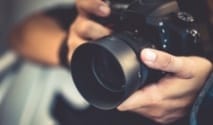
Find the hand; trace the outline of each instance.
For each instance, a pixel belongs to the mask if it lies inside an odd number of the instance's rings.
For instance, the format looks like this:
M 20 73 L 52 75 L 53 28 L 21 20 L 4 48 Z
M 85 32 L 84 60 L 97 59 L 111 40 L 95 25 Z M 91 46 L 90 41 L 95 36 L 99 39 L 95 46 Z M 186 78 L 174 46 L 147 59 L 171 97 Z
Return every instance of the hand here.
M 83 43 L 84 43 L 89 40 L 95 40 L 104 36 L 109 35 L 111 31 L 106 27 L 94 21 L 89 19 L 89 15 L 92 14 L 94 14 L 98 16 L 105 17 L 109 15 L 110 13 L 110 9 L 108 5 L 104 2 L 101 0 L 77 0 L 76 3 L 77 9 L 78 7 L 79 14 L 73 24 L 71 25 L 70 30 L 68 37 L 68 43 L 69 49 L 68 60 L 71 60 L 71 57 L 73 52 L 77 47 Z
M 145 87 L 139 90 L 134 93 L 125 101 L 118 108 L 118 110 L 123 111 L 133 111 L 162 124 L 167 124 L 171 123 L 184 116 L 188 111 L 195 98 L 205 82 L 205 80 L 212 69 L 212 64 L 207 60 L 203 58 L 197 57 L 177 57 L 164 52 L 152 49 L 144 49 L 141 53 L 141 59 L 147 66 L 151 68 L 173 73 L 173 75 L 168 75 L 163 78 L 157 83 L 152 83 Z
M 88 14 L 95 14 L 97 16 L 105 17 L 109 15 L 111 10 L 110 9 L 107 3 L 106 3 L 102 0 L 76 0 L 76 3 L 79 13 L 85 16 L 88 16 Z

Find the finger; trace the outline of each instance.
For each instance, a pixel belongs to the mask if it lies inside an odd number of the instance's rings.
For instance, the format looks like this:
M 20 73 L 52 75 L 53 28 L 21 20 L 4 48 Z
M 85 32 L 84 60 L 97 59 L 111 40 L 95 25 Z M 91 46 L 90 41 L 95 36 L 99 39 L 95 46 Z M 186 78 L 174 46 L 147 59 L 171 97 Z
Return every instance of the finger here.
M 179 57 L 177 57 L 173 55 L 169 54 L 165 52 L 152 49 L 143 49 L 141 53 L 141 57 L 143 62 L 149 67 L 155 69 L 167 72 L 173 73 L 178 76 L 185 78 L 191 78 L 193 74 L 192 67 L 196 67 L 195 64 L 191 58 Z
M 156 104 L 160 102 L 162 102 L 162 97 L 159 91 L 158 86 L 157 84 L 152 84 L 148 86 L 143 88 L 144 89 L 139 90 L 135 92 L 127 99 L 120 105 L 117 108 L 118 110 L 123 111 L 132 110 L 140 108 L 146 108 L 144 109 L 148 108 L 154 104 Z
M 186 107 L 192 102 L 193 98 L 191 95 L 192 93 L 187 92 L 187 90 L 183 90 L 183 88 L 179 89 L 178 88 L 180 87 L 172 87 L 171 83 L 170 81 L 170 86 L 161 86 L 161 84 L 154 84 L 154 83 L 139 90 L 134 93 L 127 99 L 118 107 L 118 110 L 122 111 L 126 111 L 129 110 L 134 111 L 140 109 L 141 113 L 148 114 L 146 113 L 151 114 L 154 116 L 162 116 L 162 113 L 166 113 L 162 111 L 167 111 L 184 108 Z M 176 88 L 177 88 L 177 90 L 173 89 Z M 179 92 L 180 90 L 180 94 Z
M 97 15 L 98 16 L 102 16 L 104 17 L 109 15 L 110 13 L 110 9 L 107 3 L 106 3 L 102 0 L 77 0 L 76 3 L 78 10 L 79 8 L 80 13 L 84 14 L 88 14 L 88 13 Z
M 168 124 L 177 120 L 178 119 L 182 118 L 182 117 L 186 116 L 187 112 L 188 112 L 188 108 L 179 108 L 172 110 L 158 109 L 157 110 L 152 108 L 146 109 L 144 111 L 144 108 L 138 108 L 140 109 L 133 110 L 133 112 L 137 112 L 136 113 L 146 117 L 155 121 L 162 124 Z
M 79 36 L 85 39 L 88 39 L 95 40 L 108 35 L 111 33 L 110 29 L 105 27 L 102 25 L 95 22 L 91 20 L 86 19 L 83 17 L 79 17 L 78 21 L 75 21 L 79 23 L 77 24 L 72 26 L 74 26 L 74 29 Z

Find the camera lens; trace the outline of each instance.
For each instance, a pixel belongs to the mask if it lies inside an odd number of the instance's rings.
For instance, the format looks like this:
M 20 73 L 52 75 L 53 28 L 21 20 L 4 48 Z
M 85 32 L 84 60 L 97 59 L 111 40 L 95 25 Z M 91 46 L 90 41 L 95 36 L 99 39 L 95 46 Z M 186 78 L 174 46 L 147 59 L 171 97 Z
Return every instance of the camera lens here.
M 123 41 L 126 40 L 133 42 L 126 37 L 122 38 L 123 34 L 118 35 L 116 34 L 99 40 L 95 42 L 89 42 L 82 45 L 78 47 L 75 51 L 73 55 L 70 69 L 72 74 L 72 77 L 77 88 L 83 97 L 94 106 L 101 109 L 111 109 L 116 107 L 127 97 L 135 90 L 142 86 L 144 81 L 147 77 L 139 77 L 144 74 L 138 75 L 141 71 L 144 71 L 141 66 L 141 64 L 137 57 L 135 52 L 128 44 Z
M 98 82 L 105 88 L 109 90 L 109 91 L 116 92 L 122 91 L 124 87 L 123 74 L 119 64 L 114 58 L 113 56 L 104 50 L 101 50 L 97 55 L 93 57 L 92 62 L 92 70 L 93 74 Z

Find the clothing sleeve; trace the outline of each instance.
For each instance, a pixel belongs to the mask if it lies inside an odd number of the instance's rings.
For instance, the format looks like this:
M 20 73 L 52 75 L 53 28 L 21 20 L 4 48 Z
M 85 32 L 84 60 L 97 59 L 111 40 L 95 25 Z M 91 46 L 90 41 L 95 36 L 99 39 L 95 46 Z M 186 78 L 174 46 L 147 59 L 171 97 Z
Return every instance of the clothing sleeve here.
M 75 5 L 70 5 L 72 6 L 61 6 L 55 7 L 51 9 L 45 11 L 45 14 L 50 17 L 54 19 L 61 27 L 62 28 L 66 31 L 68 31 L 69 28 L 72 23 L 76 17 L 77 13 L 77 11 Z
M 77 10 L 75 6 L 76 5 L 71 5 L 73 6 L 60 6 L 50 9 L 46 11 L 45 10 L 45 15 L 51 18 L 56 21 L 61 28 L 67 32 L 69 31 L 69 28 L 70 26 L 74 21 L 77 15 Z M 69 65 L 67 59 L 68 49 L 69 51 L 67 44 L 67 37 L 65 37 L 65 38 L 62 42 L 61 47 L 60 45 L 59 56 L 58 54 L 60 61 L 60 63 L 63 67 L 68 68 L 69 68 Z
M 213 72 L 212 72 L 205 84 L 205 85 L 199 94 L 192 107 L 191 113 L 190 116 L 190 125 L 212 125 L 213 121 Z
M 8 10 L 3 13 L 5 13 L 12 12 L 12 19 L 11 17 L 12 24 L 16 24 L 15 25 L 27 17 L 34 14 L 34 13 L 43 12 L 43 10 L 44 10 L 48 8 L 52 8 L 59 5 L 70 5 L 74 3 L 76 1 L 74 0 L 42 0 L 9 0 L 8 4 L 9 2 Z M 2 0 L 4 1 L 6 0 Z

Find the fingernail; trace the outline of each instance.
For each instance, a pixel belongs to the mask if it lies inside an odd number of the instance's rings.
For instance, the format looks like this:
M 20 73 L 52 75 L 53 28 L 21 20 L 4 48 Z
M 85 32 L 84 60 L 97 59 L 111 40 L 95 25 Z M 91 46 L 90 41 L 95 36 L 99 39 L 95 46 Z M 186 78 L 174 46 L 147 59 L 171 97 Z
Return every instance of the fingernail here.
M 110 8 L 106 5 L 102 5 L 99 7 L 100 13 L 101 11 L 102 16 L 107 16 L 110 12 Z
M 155 61 L 157 56 L 156 53 L 155 53 L 150 49 L 144 49 L 142 52 L 142 56 L 144 61 L 154 62 Z

